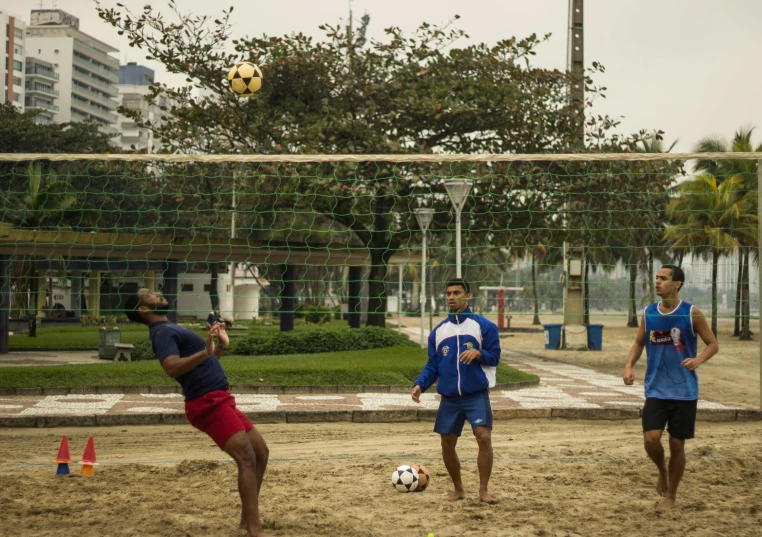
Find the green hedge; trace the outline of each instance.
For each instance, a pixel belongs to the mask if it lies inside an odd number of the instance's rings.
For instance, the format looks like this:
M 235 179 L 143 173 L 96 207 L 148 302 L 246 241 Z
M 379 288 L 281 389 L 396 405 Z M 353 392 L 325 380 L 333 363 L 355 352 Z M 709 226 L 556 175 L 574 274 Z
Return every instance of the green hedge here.
M 247 337 L 231 338 L 229 354 L 248 356 L 302 354 L 362 350 L 399 346 L 418 346 L 407 338 L 394 331 L 376 327 L 365 327 L 358 329 L 349 329 L 331 330 L 319 328 L 301 331 L 278 332 L 272 335 L 263 335 Z M 147 341 L 134 344 L 131 356 L 134 361 L 155 359 L 151 344 Z
M 377 327 L 365 327 L 358 329 L 349 329 L 333 330 L 319 329 L 300 331 L 281 332 L 271 336 L 259 336 L 240 338 L 236 338 L 231 341 L 230 350 L 231 354 L 250 356 L 269 355 L 304 354 L 361 350 L 398 346 L 418 346 L 406 337 L 393 331 Z

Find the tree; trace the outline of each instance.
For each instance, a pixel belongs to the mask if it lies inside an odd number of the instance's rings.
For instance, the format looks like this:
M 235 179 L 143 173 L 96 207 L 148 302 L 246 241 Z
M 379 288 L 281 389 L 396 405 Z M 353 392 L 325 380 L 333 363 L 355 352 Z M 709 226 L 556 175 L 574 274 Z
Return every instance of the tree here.
M 3 208 L 1 219 L 14 224 L 16 228 L 40 230 L 51 229 L 59 230 L 69 228 L 69 223 L 93 218 L 93 213 L 77 208 L 80 199 L 68 180 L 59 178 L 57 174 L 52 171 L 44 175 L 41 163 L 29 164 L 27 176 L 28 180 L 27 191 L 20 196 L 15 192 L 0 194 L 0 201 Z M 20 267 L 20 277 L 17 281 L 17 290 L 21 296 L 29 294 L 27 306 L 29 318 L 29 337 L 36 337 L 38 301 L 40 278 L 38 274 L 38 256 L 23 256 L 18 260 Z M 59 263 L 59 267 L 63 267 L 64 263 Z
M 230 9 L 219 18 L 182 14 L 171 0 L 172 21 L 148 6 L 138 13 L 98 7 L 99 16 L 128 37 L 131 46 L 144 50 L 147 58 L 162 62 L 169 72 L 185 75 L 188 85 L 177 90 L 158 83 L 151 87 L 150 100 L 165 94 L 173 104 L 165 110 L 164 123 L 151 123 L 128 110 L 119 110 L 142 126 L 151 129 L 167 152 L 270 154 L 288 153 L 365 154 L 451 152 L 466 153 L 560 153 L 576 146 L 578 122 L 566 96 L 571 80 L 569 73 L 532 67 L 529 62 L 535 48 L 549 36 L 506 39 L 491 47 L 481 44 L 454 45 L 467 37 L 461 30 L 424 24 L 410 38 L 394 27 L 387 29 L 385 40 L 364 43 L 335 26 L 322 26 L 329 40 L 316 42 L 300 33 L 291 36 L 231 39 Z M 527 201 L 512 190 L 538 186 L 552 191 L 558 184 L 558 177 L 550 173 L 539 179 L 504 175 L 505 165 L 392 165 L 365 163 L 324 166 L 260 166 L 261 171 L 298 176 L 284 196 L 279 196 L 280 210 L 294 210 L 293 199 L 349 230 L 371 252 L 368 324 L 384 326 L 387 262 L 419 232 L 411 211 L 411 197 L 442 190 L 441 178 L 455 175 L 490 176 L 489 184 L 477 185 L 464 210 L 472 229 L 491 230 L 473 237 L 493 241 L 495 247 L 507 246 L 503 234 L 492 231 L 520 228 L 514 211 L 528 209 Z M 229 90 L 223 77 L 230 65 L 242 58 L 260 65 L 266 80 L 262 90 L 249 100 L 241 100 Z M 609 143 L 608 133 L 617 121 L 593 116 L 587 124 L 595 144 Z M 433 204 L 439 213 L 450 210 L 446 199 L 434 197 Z M 589 96 L 599 92 L 588 76 L 585 81 Z M 610 145 L 621 147 L 620 139 Z
M 718 261 L 720 257 L 733 251 L 744 241 L 756 240 L 757 214 L 750 211 L 753 196 L 744 192 L 744 178 L 739 175 L 733 176 L 720 183 L 712 175 L 703 174 L 681 184 L 678 188 L 679 196 L 671 201 L 667 215 L 671 224 L 665 231 L 664 238 L 677 248 L 685 248 L 712 261 L 712 331 L 717 335 L 717 277 Z
M 728 177 L 739 175 L 744 179 L 745 188 L 750 191 L 756 190 L 758 181 L 757 170 L 758 163 L 757 159 L 741 160 L 704 159 L 697 161 L 694 169 L 699 172 L 705 172 L 714 175 L 719 182 Z M 748 273 L 749 249 L 753 250 L 755 260 L 758 265 L 758 246 L 755 241 L 753 244 L 743 244 L 738 250 L 738 266 L 733 336 L 742 336 L 742 339 L 750 339 L 750 330 L 746 330 L 742 333 L 742 318 L 748 326 L 748 304 L 743 298 L 749 295 L 748 280 Z M 762 152 L 762 144 L 754 147 L 751 139 L 754 128 L 742 128 L 737 131 L 730 142 L 720 137 L 707 137 L 700 140 L 693 151 L 718 153 L 731 152 Z M 747 311 L 745 318 L 743 312 Z

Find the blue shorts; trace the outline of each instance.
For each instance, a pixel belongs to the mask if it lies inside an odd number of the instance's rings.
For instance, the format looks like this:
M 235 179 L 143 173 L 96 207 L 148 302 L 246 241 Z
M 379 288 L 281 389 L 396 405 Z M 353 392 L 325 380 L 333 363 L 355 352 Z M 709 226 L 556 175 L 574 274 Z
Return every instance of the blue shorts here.
M 484 391 L 464 396 L 448 397 L 442 396 L 433 431 L 439 434 L 453 434 L 460 436 L 466 419 L 471 424 L 472 430 L 480 426 L 486 426 L 492 429 L 493 419 L 488 389 Z

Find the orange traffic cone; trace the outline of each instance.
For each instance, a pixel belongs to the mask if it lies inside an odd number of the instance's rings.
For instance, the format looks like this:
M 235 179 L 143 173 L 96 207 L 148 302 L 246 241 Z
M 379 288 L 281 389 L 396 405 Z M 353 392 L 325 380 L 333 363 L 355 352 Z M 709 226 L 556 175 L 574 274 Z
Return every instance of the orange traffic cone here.
M 87 443 L 82 459 L 78 464 L 82 464 L 81 475 L 86 476 L 93 476 L 94 472 L 93 466 L 98 464 L 96 460 L 96 457 L 94 445 L 94 438 L 90 436 Z
M 68 440 L 66 436 L 63 436 L 59 450 L 57 458 L 53 462 L 58 464 L 56 475 L 69 475 L 70 473 L 68 464 L 71 463 L 71 459 L 68 444 Z

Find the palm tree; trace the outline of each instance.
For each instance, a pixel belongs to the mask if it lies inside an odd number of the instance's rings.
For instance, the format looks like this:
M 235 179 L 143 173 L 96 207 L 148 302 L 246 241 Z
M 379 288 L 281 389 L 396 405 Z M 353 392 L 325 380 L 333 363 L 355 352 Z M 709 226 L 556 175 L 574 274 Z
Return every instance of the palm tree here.
M 741 160 L 706 159 L 697 161 L 694 169 L 699 172 L 709 173 L 715 176 L 719 182 L 728 177 L 739 175 L 743 177 L 746 190 L 755 190 L 757 186 L 757 159 Z M 762 152 L 762 143 L 754 148 L 751 138 L 754 129 L 746 127 L 738 130 L 730 143 L 722 137 L 706 137 L 699 141 L 694 151 L 719 153 L 730 152 Z M 742 329 L 741 322 L 744 310 L 748 310 L 748 304 L 744 304 L 744 296 L 748 297 L 749 293 L 748 282 L 748 269 L 746 265 L 748 261 L 748 252 L 744 252 L 744 247 L 753 248 L 755 260 L 758 264 L 758 251 L 756 242 L 752 244 L 744 244 L 738 251 L 738 265 L 733 336 L 741 336 Z M 750 333 L 747 329 L 741 339 L 750 339 Z
M 717 277 L 718 263 L 720 256 L 730 253 L 741 245 L 739 238 L 750 241 L 752 234 L 751 228 L 757 225 L 757 215 L 749 211 L 750 195 L 743 193 L 744 179 L 739 175 L 732 176 L 721 183 L 712 175 L 704 174 L 683 183 L 677 188 L 678 196 L 671 201 L 667 213 L 668 220 L 672 224 L 664 231 L 664 238 L 669 244 L 678 249 L 688 249 L 693 253 L 712 260 L 712 332 L 717 335 Z
M 13 223 L 15 228 L 30 229 L 59 229 L 71 227 L 65 223 L 75 221 L 81 222 L 83 218 L 93 219 L 89 211 L 74 210 L 78 203 L 78 198 L 68 180 L 60 179 L 55 172 L 51 171 L 43 178 L 41 163 L 29 165 L 28 172 L 28 191 L 21 194 L 14 192 L 0 195 L 0 203 L 3 207 L 2 220 Z M 23 256 L 20 260 L 20 272 L 19 289 L 22 296 L 30 294 L 26 305 L 29 317 L 29 337 L 36 337 L 38 300 L 40 279 L 37 274 L 39 257 L 35 256 Z M 65 266 L 60 262 L 58 267 Z

